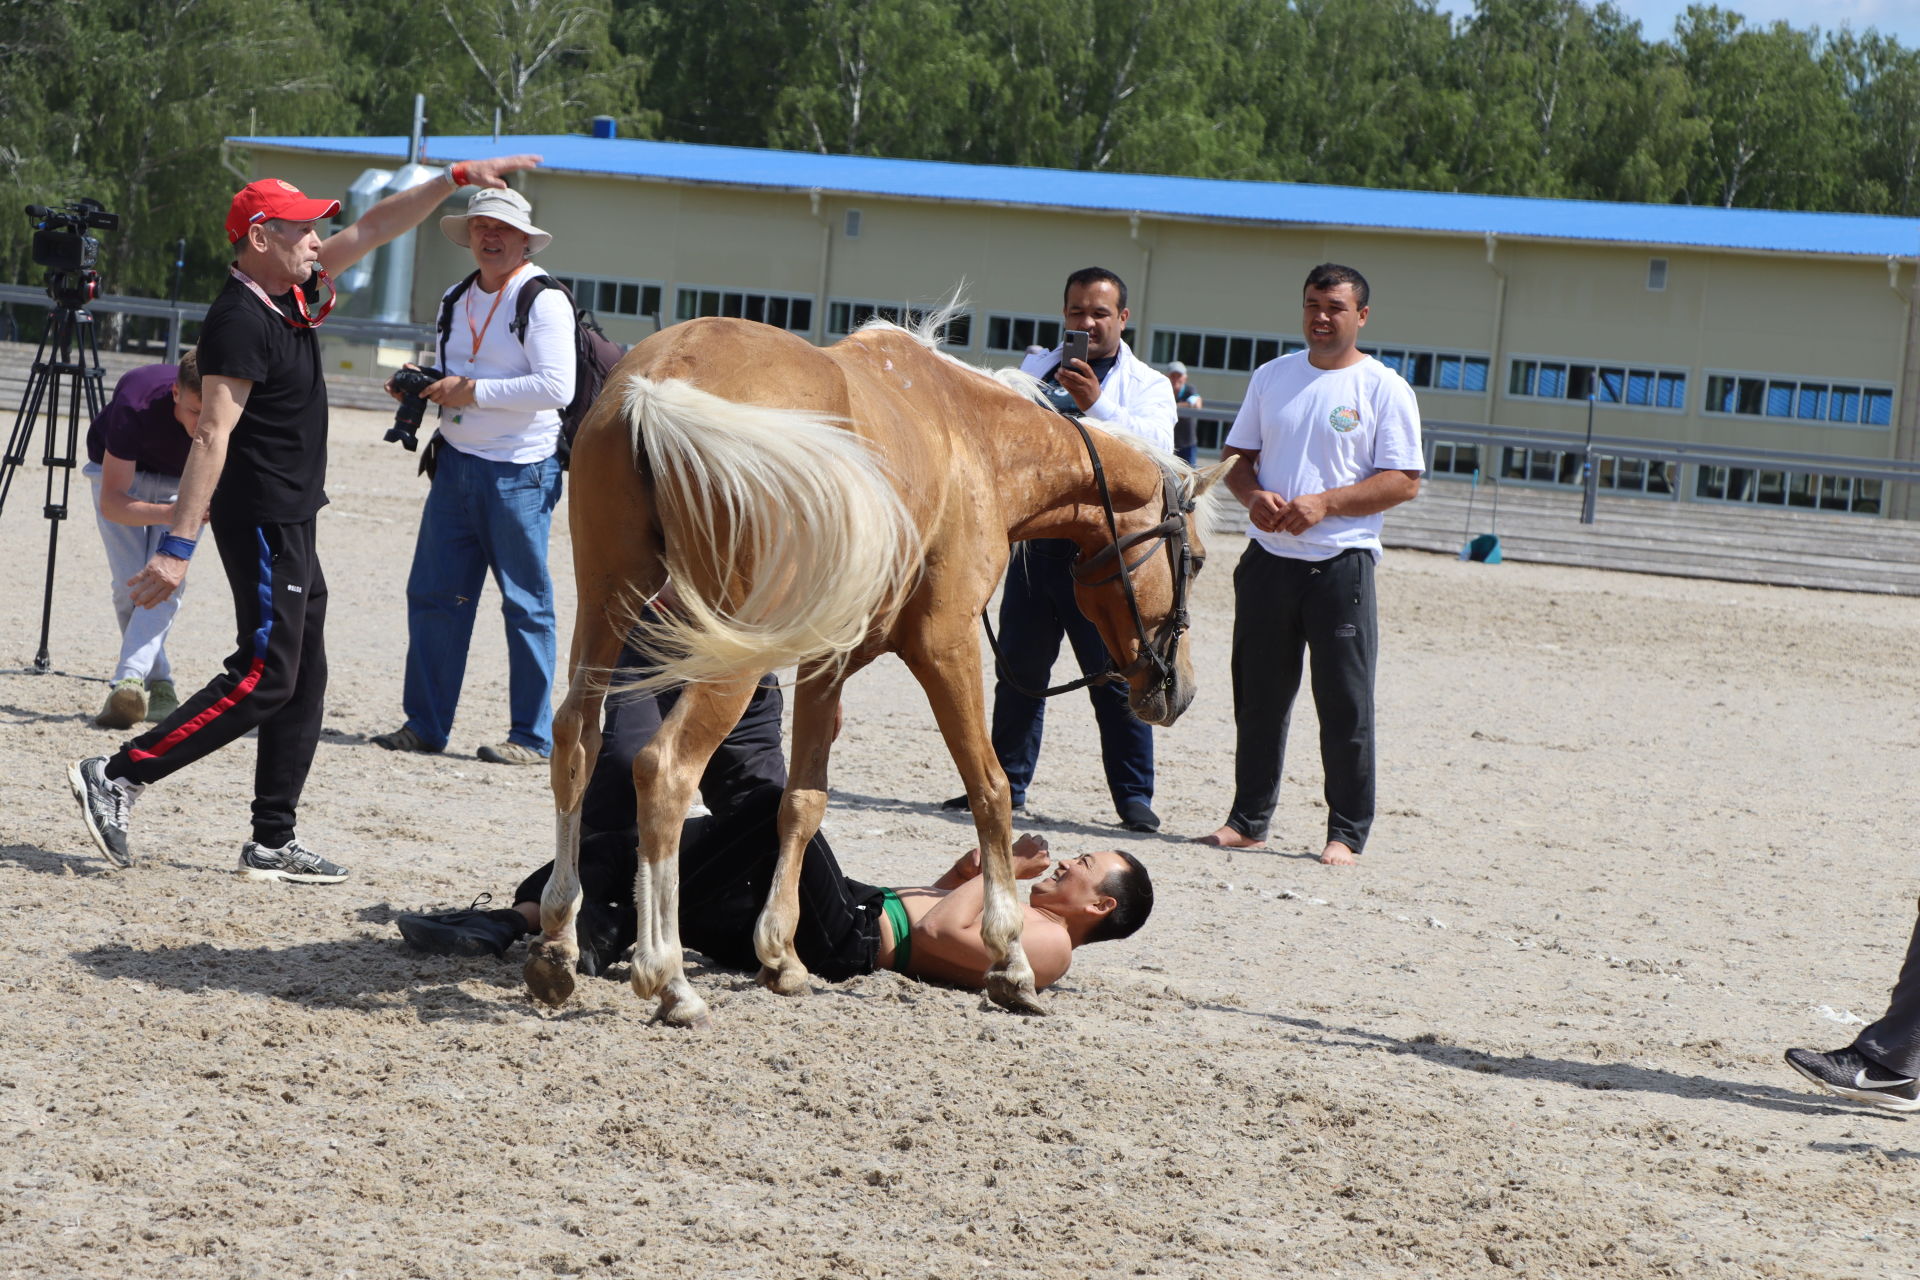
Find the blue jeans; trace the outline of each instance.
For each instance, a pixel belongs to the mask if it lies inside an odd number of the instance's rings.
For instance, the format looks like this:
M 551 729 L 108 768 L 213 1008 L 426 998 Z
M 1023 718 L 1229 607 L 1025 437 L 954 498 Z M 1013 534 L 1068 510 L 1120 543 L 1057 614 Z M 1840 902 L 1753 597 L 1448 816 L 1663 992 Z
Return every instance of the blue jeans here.
M 547 560 L 551 515 L 560 495 L 562 470 L 556 457 L 525 465 L 490 461 L 443 446 L 423 513 L 407 590 L 409 639 L 403 698 L 408 725 L 429 747 L 444 748 L 449 738 L 463 679 L 480 594 L 489 571 L 501 594 L 508 650 L 511 727 L 507 738 L 544 755 L 551 754 L 552 692 L 556 654 L 554 591 Z
M 106 552 L 112 597 L 122 639 L 118 662 L 111 678 L 115 684 L 126 678 L 172 681 L 172 672 L 165 645 L 186 590 L 185 583 L 168 598 L 150 609 L 134 606 L 127 581 L 143 569 L 171 528 L 165 525 L 129 526 L 109 521 L 103 512 L 101 466 L 89 463 L 82 471 L 92 481 L 97 521 Z M 128 495 L 138 501 L 169 503 L 176 499 L 180 477 L 137 471 Z

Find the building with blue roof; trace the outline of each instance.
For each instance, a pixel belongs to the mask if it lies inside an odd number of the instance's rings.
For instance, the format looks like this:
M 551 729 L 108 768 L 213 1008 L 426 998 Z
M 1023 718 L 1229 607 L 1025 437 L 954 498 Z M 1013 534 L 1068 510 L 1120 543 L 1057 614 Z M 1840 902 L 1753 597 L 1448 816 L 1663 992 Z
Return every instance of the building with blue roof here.
M 563 135 L 427 138 L 424 164 L 521 151 L 541 153 L 545 165 L 521 184 L 555 243 L 541 257 L 623 342 L 698 314 L 742 315 L 830 343 L 874 314 L 908 318 L 962 292 L 968 309 L 948 337 L 956 355 L 985 364 L 1012 362 L 1030 345 L 1058 342 L 1060 284 L 1073 268 L 1099 263 L 1129 281 L 1134 350 L 1159 366 L 1178 359 L 1210 399 L 1237 401 L 1254 366 L 1299 346 L 1298 283 L 1316 262 L 1344 261 L 1368 275 L 1374 298 L 1364 338 L 1416 388 L 1441 469 L 1482 469 L 1518 482 L 1563 483 L 1566 459 L 1523 448 L 1445 447 L 1443 422 L 1531 431 L 1582 431 L 1592 410 L 1598 434 L 1713 447 L 1843 455 L 1869 461 L 1920 458 L 1920 327 L 1915 318 L 1920 219 L 1593 202 L 956 164 Z M 1605 474 L 1608 489 L 1658 496 L 1901 514 L 1906 498 L 1870 479 L 1622 463 Z M 285 176 L 311 192 L 343 192 L 369 169 L 393 170 L 408 159 L 409 138 L 237 138 L 259 175 Z M 427 231 L 419 236 L 412 314 L 429 319 L 440 291 L 471 267 L 464 254 Z

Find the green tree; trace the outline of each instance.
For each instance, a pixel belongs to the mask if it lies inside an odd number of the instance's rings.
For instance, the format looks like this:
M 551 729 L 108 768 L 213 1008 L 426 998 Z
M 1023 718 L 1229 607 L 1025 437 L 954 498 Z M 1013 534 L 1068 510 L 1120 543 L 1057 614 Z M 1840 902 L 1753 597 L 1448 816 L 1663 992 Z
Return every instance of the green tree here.
M 1711 6 L 1694 6 L 1681 21 L 1677 39 L 1693 90 L 1692 112 L 1705 124 L 1690 182 L 1683 193 L 1688 202 L 1795 209 L 1847 208 L 1846 191 L 1859 154 L 1858 123 L 1847 106 L 1837 65 L 1818 56 L 1818 31 L 1797 31 L 1781 22 L 1761 30 L 1747 27 L 1739 15 Z
M 1839 70 L 1861 135 L 1859 181 L 1854 206 L 1863 211 L 1912 216 L 1920 215 L 1920 51 L 1903 48 L 1898 42 L 1873 32 L 1860 37 L 1845 31 L 1831 41 L 1827 55 Z

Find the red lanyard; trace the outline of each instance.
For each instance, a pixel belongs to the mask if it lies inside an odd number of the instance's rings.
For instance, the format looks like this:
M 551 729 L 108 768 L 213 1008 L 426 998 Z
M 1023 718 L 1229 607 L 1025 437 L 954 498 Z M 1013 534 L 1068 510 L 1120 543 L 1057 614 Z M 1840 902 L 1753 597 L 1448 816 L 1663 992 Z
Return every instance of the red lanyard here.
M 502 283 L 501 289 L 497 293 L 484 321 L 476 332 L 472 317 L 472 300 L 474 289 L 470 288 L 466 292 L 465 318 L 472 341 L 469 363 L 476 363 L 481 344 L 495 314 L 504 297 L 507 286 L 527 263 L 523 262 L 515 267 Z
M 277 316 L 296 328 L 317 328 L 333 308 L 337 299 L 337 293 L 326 270 L 322 267 L 315 268 L 319 282 L 326 287 L 328 295 L 317 316 L 309 312 L 303 290 L 297 286 L 292 291 L 299 317 L 289 315 L 276 305 L 263 288 L 236 266 L 229 266 L 230 274 L 244 285 Z

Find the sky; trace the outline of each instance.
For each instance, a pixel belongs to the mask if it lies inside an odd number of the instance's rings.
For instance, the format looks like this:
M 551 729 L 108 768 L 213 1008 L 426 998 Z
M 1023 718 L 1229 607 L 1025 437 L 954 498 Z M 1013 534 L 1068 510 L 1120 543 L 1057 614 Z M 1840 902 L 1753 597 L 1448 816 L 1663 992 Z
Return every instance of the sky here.
M 1920 48 L 1920 0 L 1719 0 L 1720 7 L 1742 14 L 1752 25 L 1767 25 L 1782 19 L 1798 29 L 1816 25 L 1825 31 L 1848 25 L 1859 33 L 1873 27 L 1910 48 Z M 1689 6 L 1690 0 L 1612 0 L 1623 14 L 1640 22 L 1643 38 L 1664 39 L 1671 35 L 1675 21 Z M 1472 0 L 1441 0 L 1440 9 L 1460 16 L 1472 13 Z

